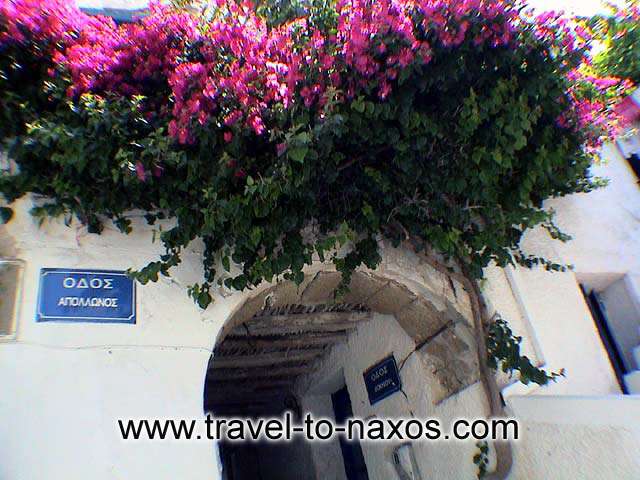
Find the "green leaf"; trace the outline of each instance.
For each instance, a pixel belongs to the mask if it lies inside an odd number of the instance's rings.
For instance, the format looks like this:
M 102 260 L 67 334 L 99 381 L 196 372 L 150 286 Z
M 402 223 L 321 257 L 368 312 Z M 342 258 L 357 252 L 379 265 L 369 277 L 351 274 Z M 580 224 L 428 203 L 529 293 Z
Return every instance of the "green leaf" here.
M 229 256 L 226 255 L 222 257 L 221 262 L 223 266 L 223 267 L 228 273 L 230 270 L 230 260 Z
M 296 162 L 300 163 L 304 162 L 304 160 L 306 156 L 309 149 L 305 146 L 301 146 L 303 147 L 297 147 L 289 149 L 287 153 L 290 159 L 291 159 Z
M 212 301 L 212 297 L 211 296 L 208 292 L 204 291 L 201 291 L 197 297 L 197 302 L 199 306 L 203 310 L 207 308 Z
M 365 103 L 361 97 L 359 98 L 354 100 L 351 104 L 351 108 L 356 111 L 362 114 L 365 110 Z

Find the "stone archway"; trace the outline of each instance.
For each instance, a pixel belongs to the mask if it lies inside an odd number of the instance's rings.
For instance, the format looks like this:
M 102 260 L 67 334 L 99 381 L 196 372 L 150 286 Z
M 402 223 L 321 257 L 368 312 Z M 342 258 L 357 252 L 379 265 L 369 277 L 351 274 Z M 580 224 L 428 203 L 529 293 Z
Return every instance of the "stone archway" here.
M 347 294 L 336 302 L 333 294 L 342 277 L 330 265 L 318 264 L 308 270 L 301 285 L 286 281 L 265 287 L 246 299 L 227 321 L 218 337 L 208 368 L 205 387 L 204 410 L 224 415 L 275 415 L 292 406 L 291 394 L 297 378 L 312 370 L 317 362 L 337 343 L 344 341 L 358 323 L 368 321 L 373 313 L 392 315 L 415 344 L 415 348 L 423 357 L 432 386 L 434 403 L 438 403 L 479 380 L 479 372 L 470 299 L 462 284 L 432 267 L 412 251 L 385 246 L 382 250 L 383 262 L 378 270 L 361 270 L 354 273 Z

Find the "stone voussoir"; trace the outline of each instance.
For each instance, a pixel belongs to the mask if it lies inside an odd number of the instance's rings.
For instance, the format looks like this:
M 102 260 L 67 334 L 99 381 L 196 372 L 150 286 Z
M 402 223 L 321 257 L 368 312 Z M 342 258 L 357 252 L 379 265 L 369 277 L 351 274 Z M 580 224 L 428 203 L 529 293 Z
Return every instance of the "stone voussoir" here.
M 398 322 L 406 332 L 414 341 L 418 346 L 431 337 L 449 321 L 446 315 L 439 311 L 426 299 L 420 297 L 403 308 L 395 315 Z
M 479 380 L 479 369 L 476 345 L 471 327 L 465 321 L 457 321 L 441 331 L 418 350 L 423 361 L 429 372 L 435 376 L 436 380 L 433 391 L 433 402 L 437 404 L 475 383 Z
M 403 285 L 393 281 L 389 281 L 386 285 L 369 298 L 366 303 L 372 310 L 384 314 L 388 314 L 395 315 L 405 307 L 417 299 L 416 295 Z
M 342 278 L 341 273 L 337 272 L 324 272 L 322 271 L 317 273 L 313 279 L 306 287 L 303 291 L 301 297 L 301 303 L 331 303 L 334 299 L 334 292 Z

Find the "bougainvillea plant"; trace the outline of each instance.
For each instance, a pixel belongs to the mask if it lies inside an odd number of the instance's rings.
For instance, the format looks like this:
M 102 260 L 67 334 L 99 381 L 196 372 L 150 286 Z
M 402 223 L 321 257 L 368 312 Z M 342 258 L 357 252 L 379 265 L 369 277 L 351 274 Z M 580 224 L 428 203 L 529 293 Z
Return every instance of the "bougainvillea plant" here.
M 373 268 L 379 263 L 378 240 L 383 237 L 395 243 L 412 238 L 418 249 L 429 247 L 464 264 L 476 276 L 491 262 L 560 267 L 521 250 L 519 241 L 527 230 L 541 224 L 562 239 L 543 203 L 547 198 L 591 190 L 597 185 L 587 171 L 602 142 L 614 133 L 617 123 L 612 107 L 625 85 L 616 79 L 599 79 L 584 71 L 590 40 L 586 32 L 558 14 L 534 15 L 518 0 L 320 0 L 283 5 L 218 0 L 200 12 L 156 4 L 137 22 L 118 25 L 108 18 L 86 16 L 66 0 L 8 0 L 0 5 L 0 136 L 19 173 L 0 179 L 0 191 L 9 203 L 31 191 L 49 199 L 33 210 L 37 216 L 74 215 L 96 233 L 109 218 L 124 232 L 131 230 L 130 211 L 143 211 L 151 224 L 160 218 L 173 222 L 160 233 L 166 253 L 133 274 L 141 282 L 153 281 L 179 263 L 181 252 L 198 238 L 204 245 L 202 282 L 190 288 L 190 293 L 203 309 L 211 302 L 210 289 L 219 283 L 240 290 L 280 277 L 301 281 L 303 268 L 316 257 L 333 261 L 347 283 L 351 272 L 362 264 Z
M 601 75 L 610 75 L 631 80 L 636 84 L 640 83 L 640 4 L 638 0 L 625 0 L 622 6 L 610 4 L 610 15 L 594 17 L 587 22 L 592 29 L 596 38 L 602 43 L 600 51 L 594 56 L 594 66 Z

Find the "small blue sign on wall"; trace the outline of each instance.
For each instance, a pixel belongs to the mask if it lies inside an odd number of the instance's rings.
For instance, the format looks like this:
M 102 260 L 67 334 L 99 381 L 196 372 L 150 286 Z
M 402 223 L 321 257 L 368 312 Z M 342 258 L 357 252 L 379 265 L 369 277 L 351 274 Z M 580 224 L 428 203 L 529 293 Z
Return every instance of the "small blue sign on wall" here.
M 128 277 L 124 271 L 45 268 L 44 268 L 40 272 L 40 280 L 36 318 L 36 322 L 56 321 L 136 324 L 136 310 L 135 285 L 132 279 Z
M 392 394 L 401 390 L 401 383 L 397 366 L 394 356 L 392 355 L 379 362 L 365 371 L 363 375 L 370 403 L 372 405 L 384 399 Z

